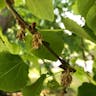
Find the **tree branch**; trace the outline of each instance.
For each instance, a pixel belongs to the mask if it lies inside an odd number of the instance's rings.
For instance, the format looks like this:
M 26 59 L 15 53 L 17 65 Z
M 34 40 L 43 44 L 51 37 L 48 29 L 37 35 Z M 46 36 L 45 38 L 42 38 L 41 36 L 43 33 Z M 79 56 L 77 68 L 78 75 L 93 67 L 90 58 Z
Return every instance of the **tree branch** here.
M 26 28 L 33 34 L 37 32 L 36 27 L 35 29 L 36 24 L 34 23 L 32 23 L 32 25 L 29 24 L 22 19 L 22 18 L 16 11 L 13 7 L 11 3 L 10 5 L 10 0 L 5 0 L 7 7 L 12 13 L 13 15 L 17 20 L 18 22 L 19 20 L 18 24 L 22 27 L 23 24 L 23 28 Z M 42 41 L 42 43 L 51 54 L 53 54 L 53 56 L 54 56 L 63 64 L 59 66 L 61 68 L 65 70 L 67 70 L 69 67 L 70 71 L 71 72 L 75 72 L 75 69 L 71 67 L 67 61 L 63 59 L 62 59 L 51 49 L 49 45 L 50 45 L 48 42 L 44 41 Z

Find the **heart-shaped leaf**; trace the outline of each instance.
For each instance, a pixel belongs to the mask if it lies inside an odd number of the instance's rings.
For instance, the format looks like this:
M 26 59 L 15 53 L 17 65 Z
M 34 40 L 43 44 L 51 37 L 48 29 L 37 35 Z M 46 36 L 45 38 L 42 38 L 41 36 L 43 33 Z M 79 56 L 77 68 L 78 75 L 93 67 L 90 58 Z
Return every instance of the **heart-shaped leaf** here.
M 21 56 L 15 55 L 13 55 L 7 52 L 1 52 L 0 55 L 0 88 L 1 90 L 10 91 L 15 91 L 19 90 L 25 86 L 27 82 L 28 78 L 28 65 L 26 65 L 20 57 Z
M 91 35 L 89 35 L 89 33 L 86 32 L 85 30 L 77 24 L 76 22 L 68 18 L 65 18 L 63 19 L 64 24 L 67 30 L 68 30 L 83 38 L 85 38 L 90 40 L 96 43 L 96 40 L 95 41 L 93 37 L 91 37 Z M 91 34 L 91 33 L 90 33 Z M 93 34 L 93 33 L 92 34 Z
M 53 52 L 57 52 L 55 53 L 58 54 L 60 57 L 63 48 L 64 48 L 63 34 L 63 32 L 59 32 L 49 31 L 42 31 L 41 33 L 44 40 L 48 42 L 51 49 L 55 51 Z M 32 50 L 33 54 L 34 54 L 42 59 L 46 59 L 55 61 L 56 59 L 57 61 L 57 58 L 53 56 L 53 54 L 48 51 L 45 47 L 46 46 L 42 46 L 38 49 L 34 49 Z
M 42 74 L 40 78 L 33 84 L 24 88 L 22 91 L 24 96 L 40 96 L 40 93 L 42 89 L 44 80 L 45 80 L 46 76 L 46 74 Z
M 92 5 L 94 4 L 95 0 L 77 0 L 77 5 L 79 12 L 82 16 L 86 17 L 87 13 Z
M 96 86 L 91 83 L 84 82 L 82 85 L 82 86 L 79 87 L 78 92 L 78 96 L 96 96 Z
M 94 4 L 90 9 L 88 12 L 86 19 L 87 24 L 89 28 L 93 30 L 95 33 L 96 35 L 96 4 Z
M 32 13 L 33 14 L 38 17 L 38 18 L 47 20 L 52 21 L 53 21 L 54 17 L 53 9 L 52 0 L 26 0 L 26 3 L 28 7 Z

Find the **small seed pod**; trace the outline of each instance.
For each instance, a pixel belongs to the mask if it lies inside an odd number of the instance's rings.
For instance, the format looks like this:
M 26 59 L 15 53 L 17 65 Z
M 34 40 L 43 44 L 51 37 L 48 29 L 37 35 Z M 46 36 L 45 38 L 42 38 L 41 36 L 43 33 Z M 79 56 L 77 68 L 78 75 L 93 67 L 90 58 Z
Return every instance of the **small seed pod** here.
M 61 85 L 65 88 L 69 87 L 71 83 L 72 79 L 72 77 L 68 68 L 67 70 L 63 71 L 61 75 Z
M 40 47 L 42 44 L 42 38 L 40 33 L 39 32 L 35 32 L 37 33 L 33 34 L 32 47 L 32 48 L 36 49 L 40 48 Z

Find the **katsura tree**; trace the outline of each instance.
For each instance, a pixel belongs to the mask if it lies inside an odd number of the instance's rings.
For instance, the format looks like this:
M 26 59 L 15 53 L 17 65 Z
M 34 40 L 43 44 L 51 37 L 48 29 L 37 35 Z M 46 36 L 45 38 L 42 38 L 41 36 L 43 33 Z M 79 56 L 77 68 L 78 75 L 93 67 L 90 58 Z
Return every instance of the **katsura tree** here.
M 96 48 L 96 44 L 95 46 L 96 40 L 96 14 L 95 10 L 96 6 L 96 1 L 94 0 L 37 0 L 0 0 L 0 90 L 1 90 L 7 93 L 20 91 L 24 96 L 54 96 L 51 94 L 55 94 L 57 96 L 64 96 L 69 94 L 69 93 L 73 96 L 95 96 L 96 94 L 95 90 L 96 86 L 96 58 L 95 54 Z M 90 72 L 87 69 L 88 66 L 92 67 Z M 75 22 L 74 21 L 70 15 L 75 16 Z M 80 22 L 76 18 L 78 18 L 79 16 Z M 57 62 L 60 64 L 57 66 Z M 78 60 L 80 64 L 78 65 Z M 79 66 L 82 65 L 83 67 Z M 34 76 L 35 73 L 35 78 Z

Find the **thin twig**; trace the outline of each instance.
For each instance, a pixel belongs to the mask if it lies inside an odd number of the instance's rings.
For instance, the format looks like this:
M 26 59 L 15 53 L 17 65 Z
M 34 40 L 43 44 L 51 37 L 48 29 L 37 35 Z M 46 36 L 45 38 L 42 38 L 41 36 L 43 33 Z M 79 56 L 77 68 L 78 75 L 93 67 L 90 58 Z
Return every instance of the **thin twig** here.
M 22 18 L 13 7 L 11 3 L 10 5 L 10 0 L 5 0 L 6 5 L 7 7 L 11 12 L 15 18 L 16 19 L 22 22 L 25 26 L 27 29 L 29 26 L 29 24 L 22 19 Z

